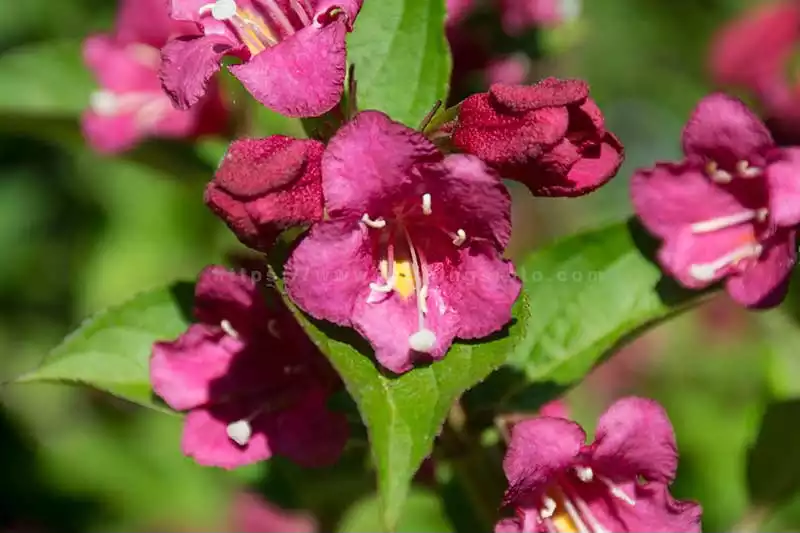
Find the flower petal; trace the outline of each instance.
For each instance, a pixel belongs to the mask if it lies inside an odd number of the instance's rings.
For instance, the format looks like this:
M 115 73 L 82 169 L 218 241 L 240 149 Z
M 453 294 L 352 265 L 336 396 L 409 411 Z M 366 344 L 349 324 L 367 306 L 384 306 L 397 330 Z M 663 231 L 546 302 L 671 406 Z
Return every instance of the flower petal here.
M 242 64 L 229 67 L 231 71 L 257 100 L 267 107 L 289 117 L 309 117 L 318 116 L 330 110 L 338 104 L 343 93 L 346 68 L 346 57 L 345 42 L 346 28 L 344 20 L 338 20 L 321 28 L 313 24 L 299 31 L 278 44 L 263 51 Z
M 287 292 L 297 305 L 316 318 L 323 319 L 342 325 L 349 325 L 356 300 L 367 287 L 377 269 L 377 264 L 373 259 L 371 245 L 366 229 L 360 224 L 353 222 L 331 222 L 316 223 L 295 249 L 285 267 L 284 278 Z
M 210 408 L 194 409 L 186 416 L 181 445 L 184 454 L 193 458 L 198 464 L 231 469 L 268 459 L 273 455 L 265 430 L 268 426 L 268 416 L 256 416 L 250 423 L 252 427 L 252 434 L 247 444 L 242 446 L 231 440 L 227 433 L 227 425 L 251 416 L 260 406 L 249 402 L 230 402 L 223 405 L 215 405 Z
M 631 480 L 643 475 L 647 480 L 668 483 L 674 479 L 678 461 L 676 442 L 672 426 L 664 409 L 656 401 L 635 397 L 629 397 L 618 400 L 599 418 L 595 440 L 592 446 L 592 464 L 597 466 L 607 476 L 614 476 L 613 479 Z
M 652 233 L 662 238 L 666 238 L 677 233 L 690 224 L 742 212 L 745 208 L 735 196 L 726 189 L 713 183 L 705 174 L 688 164 L 678 164 L 662 163 L 651 169 L 639 170 L 633 176 L 631 182 L 631 197 L 635 212 L 647 229 Z
M 341 455 L 348 438 L 348 428 L 347 421 L 343 414 L 329 411 L 326 406 L 327 395 L 323 389 L 307 391 L 301 402 L 289 409 L 277 413 L 271 418 L 268 439 L 270 446 L 275 453 L 288 458 L 302 467 L 322 467 L 335 463 Z
M 228 194 L 212 182 L 208 186 L 205 192 L 204 199 L 205 203 L 217 216 L 223 220 L 242 243 L 253 249 L 266 252 L 271 249 L 280 233 L 280 228 L 269 226 L 257 225 L 245 207 L 244 203 Z
M 800 224 L 800 148 L 787 148 L 780 151 L 781 157 L 778 161 L 771 163 L 766 170 L 766 176 L 769 192 L 769 214 L 770 220 L 779 226 L 792 227 Z
M 160 88 L 157 73 L 159 58 L 158 51 L 143 45 L 137 48 L 122 44 L 109 35 L 92 35 L 83 42 L 83 58 L 87 65 L 92 71 L 101 87 L 106 90 L 122 93 L 134 91 L 151 92 L 159 92 Z M 153 57 L 143 62 L 142 52 L 146 54 L 152 52 Z
M 787 292 L 790 275 L 796 260 L 796 239 L 794 230 L 782 230 L 763 243 L 764 251 L 757 262 L 740 275 L 731 276 L 726 283 L 726 289 L 732 298 L 741 304 L 751 308 L 769 308 L 779 305 L 783 300 Z
M 502 465 L 509 483 L 504 500 L 505 505 L 512 505 L 516 502 L 523 502 L 546 488 L 552 482 L 555 475 L 574 464 L 585 442 L 585 432 L 577 423 L 559 418 L 540 417 L 518 423 L 513 426 L 511 441 Z
M 239 492 L 234 498 L 227 522 L 233 531 L 241 533 L 317 533 L 318 529 L 317 523 L 313 516 L 306 512 L 297 512 L 284 510 L 263 499 L 260 495 L 246 492 Z
M 491 87 L 489 93 L 492 99 L 512 113 L 522 113 L 546 107 L 560 107 L 580 102 L 586 99 L 589 94 L 589 86 L 584 80 L 560 79 L 550 77 L 544 79 L 533 85 L 512 85 L 496 84 Z
M 511 201 L 509 193 L 498 176 L 477 157 L 469 155 L 451 155 L 445 158 L 443 165 L 437 166 L 441 171 L 431 176 L 427 176 L 428 190 L 431 194 L 433 215 L 438 216 L 440 207 L 444 210 L 449 221 L 465 231 L 470 236 L 488 240 L 501 249 L 507 247 L 511 234 Z
M 217 266 L 205 267 L 199 276 L 195 289 L 195 315 L 198 320 L 207 324 L 216 326 L 226 319 L 242 338 L 253 338 L 259 330 L 263 329 L 264 325 L 269 318 L 269 313 L 263 296 L 252 277 Z
M 505 518 L 496 523 L 494 530 L 494 533 L 523 533 L 521 524 L 518 519 L 514 518 Z
M 81 126 L 83 135 L 94 150 L 107 154 L 115 154 L 131 149 L 142 140 L 143 135 L 137 126 L 135 118 L 130 114 L 111 116 L 103 116 L 91 111 L 87 111 L 82 115 Z
M 176 38 L 167 43 L 162 50 L 162 63 L 160 76 L 164 89 L 169 95 L 177 107 L 184 110 L 194 105 L 205 95 L 210 78 L 219 70 L 222 57 L 227 54 L 234 53 L 239 45 L 226 36 L 216 35 L 207 35 L 200 37 L 192 36 Z
M 165 45 L 171 34 L 176 33 L 182 29 L 191 30 L 191 25 L 184 25 L 175 22 L 170 18 L 167 4 L 165 0 L 122 0 L 118 12 L 116 24 L 116 36 L 119 41 L 126 43 L 140 43 L 149 45 L 157 49 Z
M 383 214 L 390 215 L 391 204 L 390 199 L 401 197 L 413 183 L 412 169 L 414 165 L 441 161 L 442 156 L 435 146 L 420 133 L 392 120 L 383 113 L 375 111 L 360 112 L 352 121 L 343 126 L 329 143 L 322 162 L 324 196 L 328 212 L 332 217 L 349 216 L 360 219 L 365 212 L 375 219 Z
M 442 293 L 442 299 L 457 316 L 456 336 L 463 339 L 478 339 L 499 331 L 512 320 L 511 310 L 521 290 L 521 283 L 510 261 L 503 260 L 498 252 L 491 246 L 474 244 L 467 248 L 459 249 L 458 262 L 451 271 L 443 275 L 440 281 L 437 276 L 432 276 L 431 285 L 438 284 Z
M 774 142 L 765 125 L 738 99 L 720 93 L 716 93 L 702 99 L 693 112 L 683 132 L 682 140 L 684 152 L 691 161 L 702 165 L 712 160 L 726 170 L 733 171 L 738 161 L 747 161 L 753 166 L 761 166 L 764 162 L 763 156 L 766 150 L 774 146 Z
M 348 31 L 352 31 L 352 27 L 363 5 L 363 0 L 315 0 L 315 18 L 319 24 L 329 21 L 329 15 L 331 10 L 335 8 L 341 8 L 346 16 L 346 23 Z

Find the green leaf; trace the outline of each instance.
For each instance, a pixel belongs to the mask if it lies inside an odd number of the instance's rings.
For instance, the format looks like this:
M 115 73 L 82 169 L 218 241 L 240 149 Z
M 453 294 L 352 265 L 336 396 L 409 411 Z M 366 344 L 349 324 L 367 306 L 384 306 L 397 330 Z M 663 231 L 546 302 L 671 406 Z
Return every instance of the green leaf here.
M 800 359 L 797 348 L 800 343 L 800 326 L 783 307 L 761 314 L 757 317 L 760 325 L 764 331 L 764 360 L 766 364 L 766 380 L 773 398 L 782 399 L 800 398 Z
M 438 532 L 442 533 L 454 531 L 446 516 L 442 503 L 437 494 L 427 490 L 415 489 L 409 493 L 406 509 L 395 530 L 397 533 Z M 349 510 L 338 527 L 336 531 L 351 533 L 368 533 L 382 530 L 382 523 L 380 517 L 380 499 L 375 496 L 370 496 L 355 503 Z
M 767 408 L 763 416 L 758 437 L 748 453 L 747 474 L 748 486 L 752 503 L 757 507 L 774 508 L 796 494 L 800 487 L 800 457 L 796 454 L 800 446 L 800 430 L 797 423 L 800 418 L 800 400 L 771 403 Z
M 388 530 L 393 530 L 399 519 L 409 493 L 410 482 L 423 461 L 432 451 L 434 442 L 453 404 L 463 392 L 480 382 L 503 363 L 517 341 L 524 336 L 528 320 L 528 308 L 524 298 L 520 298 L 514 310 L 515 319 L 509 327 L 501 333 L 481 342 L 454 344 L 444 359 L 431 365 L 420 367 L 398 377 L 390 377 L 380 372 L 369 355 L 371 351 L 367 343 L 353 331 L 317 321 L 297 312 L 298 317 L 313 341 L 329 359 L 341 376 L 347 389 L 356 402 L 367 429 L 377 473 L 383 523 Z
M 659 268 L 650 258 L 658 244 L 633 220 L 569 237 L 535 252 L 517 266 L 527 298 L 535 311 L 525 335 L 508 362 L 523 372 L 528 381 L 564 388 L 573 385 L 614 349 L 639 332 L 699 302 L 703 293 L 682 289 L 672 280 L 663 276 Z
M 358 85 L 358 109 L 375 109 L 383 111 L 394 119 L 415 128 L 438 100 L 446 100 L 451 67 L 451 59 L 444 33 L 445 8 L 444 0 L 382 0 L 365 2 L 348 42 L 348 59 L 355 67 L 355 75 Z
M 33 116 L 55 118 L 71 118 L 79 116 L 88 104 L 89 96 L 96 86 L 83 62 L 80 41 L 60 41 L 39 43 L 14 49 L 0 56 L 0 107 L 0 115 L 15 116 Z
M 17 382 L 64 382 L 88 385 L 141 405 L 164 411 L 169 410 L 153 396 L 149 380 L 149 359 L 153 342 L 161 340 L 171 340 L 180 335 L 188 326 L 193 289 L 190 283 L 181 283 L 169 288 L 163 288 L 140 294 L 122 305 L 105 310 L 87 321 L 49 353 L 39 368 L 21 377 Z

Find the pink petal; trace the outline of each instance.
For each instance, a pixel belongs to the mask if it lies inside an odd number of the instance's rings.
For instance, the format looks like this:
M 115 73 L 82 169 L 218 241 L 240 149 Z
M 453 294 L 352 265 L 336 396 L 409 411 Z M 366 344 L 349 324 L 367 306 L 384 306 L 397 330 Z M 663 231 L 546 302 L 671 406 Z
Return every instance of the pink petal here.
M 508 518 L 500 520 L 496 525 L 494 529 L 494 533 L 523 533 L 522 527 L 518 519 L 512 518 Z
M 212 399 L 211 383 L 226 376 L 236 354 L 242 347 L 240 342 L 229 338 L 223 339 L 219 331 L 206 325 L 194 324 L 174 342 L 158 342 L 154 344 L 150 364 L 150 377 L 154 392 L 175 410 L 186 410 L 208 403 Z M 232 383 L 230 389 L 236 391 L 236 385 Z
M 346 28 L 344 20 L 339 20 L 319 28 L 313 24 L 299 31 L 275 46 L 269 48 L 242 64 L 231 66 L 230 70 L 256 99 L 267 107 L 290 117 L 306 117 L 319 116 L 335 107 L 339 102 L 343 93 L 346 70 L 346 55 L 345 42 Z
M 788 289 L 789 278 L 796 260 L 796 242 L 795 231 L 781 230 L 763 244 L 764 250 L 759 260 L 742 274 L 731 276 L 726 283 L 726 290 L 733 299 L 743 305 L 753 308 L 769 308 L 779 305 L 783 300 Z
M 442 156 L 435 146 L 420 133 L 390 119 L 385 114 L 375 111 L 367 111 L 358 114 L 353 120 L 343 126 L 329 143 L 323 158 L 323 190 L 328 213 L 333 217 L 348 215 L 360 219 L 365 212 L 374 219 L 384 214 L 389 216 L 391 205 L 388 199 L 400 197 L 414 180 L 411 170 L 415 164 L 441 161 Z
M 342 325 L 349 325 L 356 299 L 366 290 L 373 274 L 377 269 L 377 264 L 373 258 L 370 240 L 365 228 L 357 222 L 321 222 L 316 223 L 295 249 L 285 267 L 284 278 L 287 292 L 297 305 L 316 318 L 323 319 Z
M 155 92 L 160 91 L 160 83 L 157 76 L 158 62 L 158 52 L 154 49 L 150 49 L 154 55 L 155 63 L 142 62 L 137 55 L 135 49 L 120 43 L 108 35 L 92 35 L 83 42 L 83 54 L 84 60 L 97 79 L 99 84 L 103 89 L 122 93 L 132 91 L 138 91 Z
M 207 206 L 219 217 L 223 220 L 242 243 L 251 248 L 262 251 L 267 251 L 272 248 L 280 232 L 280 228 L 274 227 L 265 227 L 256 223 L 246 209 L 244 203 L 233 197 L 211 182 L 205 191 L 204 200 Z
M 547 107 L 560 107 L 581 102 L 589 96 L 589 87 L 583 80 L 561 79 L 550 77 L 544 79 L 533 85 L 512 85 L 496 84 L 491 87 L 489 93 L 494 101 L 514 113 L 521 113 Z
M 231 469 L 268 459 L 273 455 L 265 430 L 269 420 L 267 416 L 257 416 L 251 421 L 252 435 L 246 446 L 241 446 L 230 439 L 227 434 L 227 425 L 247 417 L 257 410 L 260 406 L 253 403 L 232 403 L 222 405 L 216 405 L 210 408 L 194 409 L 185 418 L 181 447 L 184 454 L 193 458 L 198 464 Z
M 204 269 L 199 276 L 195 289 L 195 316 L 199 321 L 216 326 L 226 319 L 242 338 L 253 338 L 259 330 L 263 330 L 264 325 L 269 318 L 269 313 L 263 296 L 252 277 L 219 266 L 211 266 Z
M 456 25 L 467 16 L 474 6 L 474 0 L 447 0 L 446 5 L 447 17 L 445 22 L 449 25 Z
M 637 476 L 643 476 L 649 481 L 670 482 L 674 479 L 678 461 L 677 449 L 673 429 L 666 412 L 657 402 L 645 398 L 629 397 L 617 401 L 599 418 L 595 440 L 592 446 L 592 464 L 601 469 L 605 475 L 620 479 L 635 480 Z
M 692 265 L 709 264 L 723 257 L 744 245 L 755 244 L 754 230 L 751 224 L 742 224 L 736 226 L 708 233 L 694 234 L 689 226 L 685 227 L 676 234 L 668 236 L 663 247 L 659 250 L 658 259 L 665 271 L 680 282 L 685 287 L 695 289 L 705 288 L 737 271 L 737 267 L 732 264 L 718 269 L 712 279 L 697 279 L 691 272 Z
M 771 221 L 780 226 L 789 227 L 800 224 L 800 148 L 787 148 L 780 151 L 782 157 L 776 162 L 771 163 L 766 170 L 766 176 L 769 192 L 769 216 Z
M 457 325 L 456 336 L 463 339 L 478 339 L 499 331 L 512 320 L 511 309 L 521 290 L 521 281 L 517 276 L 510 261 L 505 261 L 493 247 L 476 244 L 459 250 L 457 264 L 448 272 L 443 272 L 442 280 L 432 277 L 431 284 L 438 283 L 442 293 L 442 299 L 457 316 L 456 321 Z
M 315 18 L 319 24 L 331 21 L 328 15 L 332 9 L 339 8 L 343 10 L 345 15 L 345 20 L 348 31 L 352 31 L 354 23 L 363 5 L 363 0 L 314 0 Z
M 319 467 L 333 465 L 341 455 L 348 438 L 348 425 L 344 414 L 329 411 L 326 406 L 327 395 L 323 389 L 307 391 L 302 401 L 291 408 L 275 414 L 271 419 L 268 437 L 270 446 L 275 453 L 288 458 L 299 465 L 306 467 Z
M 742 212 L 745 208 L 734 195 L 725 188 L 714 184 L 709 177 L 690 165 L 662 163 L 651 169 L 638 170 L 631 179 L 631 196 L 635 212 L 647 229 L 652 233 L 662 238 L 666 238 L 677 233 L 690 224 Z
M 489 240 L 496 246 L 502 249 L 506 247 L 511 235 L 511 200 L 508 192 L 498 176 L 477 157 L 469 155 L 450 155 L 445 159 L 441 173 L 429 177 L 427 191 L 431 194 L 433 215 L 438 216 L 440 209 L 445 212 L 448 220 L 456 224 L 470 236 Z
M 209 35 L 200 37 L 179 37 L 166 44 L 162 50 L 162 65 L 160 75 L 164 90 L 168 93 L 177 107 L 185 110 L 197 103 L 206 93 L 210 78 L 219 70 L 222 57 L 227 54 L 234 53 L 237 44 L 225 36 L 215 35 Z
M 84 137 L 93 149 L 99 152 L 109 154 L 116 154 L 131 149 L 142 140 L 143 134 L 137 126 L 136 121 L 132 114 L 112 116 L 102 116 L 88 110 L 82 117 L 81 126 Z
M 126 43 L 140 43 L 149 45 L 155 48 L 161 48 L 179 25 L 170 18 L 167 0 L 122 0 L 119 8 L 116 25 L 117 29 L 116 36 L 119 41 Z
M 717 162 L 722 168 L 732 171 L 738 161 L 747 161 L 754 166 L 760 166 L 764 163 L 763 156 L 767 149 L 775 145 L 769 132 L 759 118 L 755 115 L 738 99 L 720 93 L 716 93 L 702 99 L 696 107 L 683 132 L 683 149 L 688 158 L 697 164 L 704 164 L 709 161 Z
M 177 20 L 194 21 L 199 21 L 201 17 L 200 14 L 200 9 L 211 2 L 207 0 L 167 0 L 169 3 L 169 13 L 172 18 Z
M 511 441 L 502 465 L 510 485 L 504 499 L 507 505 L 545 490 L 557 474 L 574 464 L 587 437 L 581 427 L 574 422 L 558 418 L 539 417 L 521 422 L 513 426 Z
M 233 504 L 228 521 L 231 530 L 240 533 L 317 533 L 317 523 L 310 514 L 283 510 L 267 501 L 258 495 L 242 492 L 235 496 Z

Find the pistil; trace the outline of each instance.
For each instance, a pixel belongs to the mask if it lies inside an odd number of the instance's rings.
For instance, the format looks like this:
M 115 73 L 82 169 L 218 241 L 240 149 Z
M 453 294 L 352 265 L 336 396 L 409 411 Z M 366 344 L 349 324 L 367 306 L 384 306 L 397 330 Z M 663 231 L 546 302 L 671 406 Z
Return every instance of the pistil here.
M 412 350 L 423 353 L 430 353 L 434 346 L 437 340 L 434 332 L 425 327 L 425 315 L 427 311 L 427 305 L 424 299 L 428 293 L 427 284 L 427 273 L 424 272 L 424 265 L 421 264 L 415 247 L 408 232 L 406 230 L 405 235 L 410 252 L 417 304 L 418 324 L 418 331 L 413 334 L 409 337 L 409 345 Z
M 691 227 L 692 232 L 696 234 L 708 233 L 735 226 L 752 220 L 756 220 L 763 223 L 767 218 L 769 213 L 767 208 L 762 208 L 757 210 L 745 210 L 739 213 L 720 217 L 692 224 Z

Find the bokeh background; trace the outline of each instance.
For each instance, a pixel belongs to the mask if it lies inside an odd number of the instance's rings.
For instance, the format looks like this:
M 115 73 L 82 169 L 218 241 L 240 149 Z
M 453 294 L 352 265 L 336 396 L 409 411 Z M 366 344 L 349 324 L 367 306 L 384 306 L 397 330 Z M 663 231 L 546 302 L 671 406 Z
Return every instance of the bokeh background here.
M 279 461 L 230 473 L 198 467 L 179 453 L 180 419 L 142 409 L 89 390 L 56 385 L 15 385 L 8 382 L 37 366 L 47 352 L 86 317 L 144 290 L 179 278 L 191 280 L 204 265 L 219 262 L 237 247 L 233 236 L 202 204 L 202 191 L 225 145 L 214 138 L 195 145 L 157 140 L 119 158 L 97 155 L 82 141 L 77 118 L 93 83 L 78 54 L 59 54 L 49 61 L 29 61 L 28 52 L 43 43 L 60 42 L 68 51 L 89 34 L 110 30 L 117 9 L 114 0 L 3 0 L 0 23 L 0 382 L 0 532 L 141 531 L 279 531 L 283 527 L 311 527 L 305 518 L 282 527 L 258 494 L 285 508 L 313 509 L 323 530 L 377 531 L 364 445 L 354 444 L 343 464 L 313 477 Z M 458 67 L 453 101 L 485 86 L 495 75 L 523 76 L 532 81 L 548 75 L 587 78 L 612 130 L 624 141 L 628 159 L 615 181 L 592 196 L 575 200 L 534 199 L 513 184 L 515 219 L 512 257 L 567 233 L 630 217 L 627 188 L 633 169 L 679 156 L 679 131 L 695 102 L 714 87 L 707 68 L 708 47 L 718 29 L 756 3 L 743 0 L 587 0 L 579 7 L 571 2 L 573 18 L 534 26 L 515 36 L 504 35 L 497 10 L 484 5 L 449 29 Z M 661 401 L 669 411 L 678 436 L 681 461 L 675 496 L 701 500 L 706 531 L 728 531 L 748 511 L 745 460 L 767 401 L 800 391 L 800 337 L 792 328 L 792 312 L 747 315 L 720 296 L 708 304 L 646 334 L 601 367 L 567 397 L 574 416 L 591 429 L 598 414 L 617 397 L 635 392 Z M 454 531 L 454 512 L 421 488 L 413 496 L 402 530 L 437 527 L 439 531 Z M 782 505 L 763 528 L 772 531 L 800 531 L 800 500 Z M 296 132 L 296 125 L 259 110 L 261 132 Z M 474 49 L 493 59 L 513 58 L 510 74 L 487 71 Z M 70 105 L 51 105 L 52 93 L 52 86 Z

